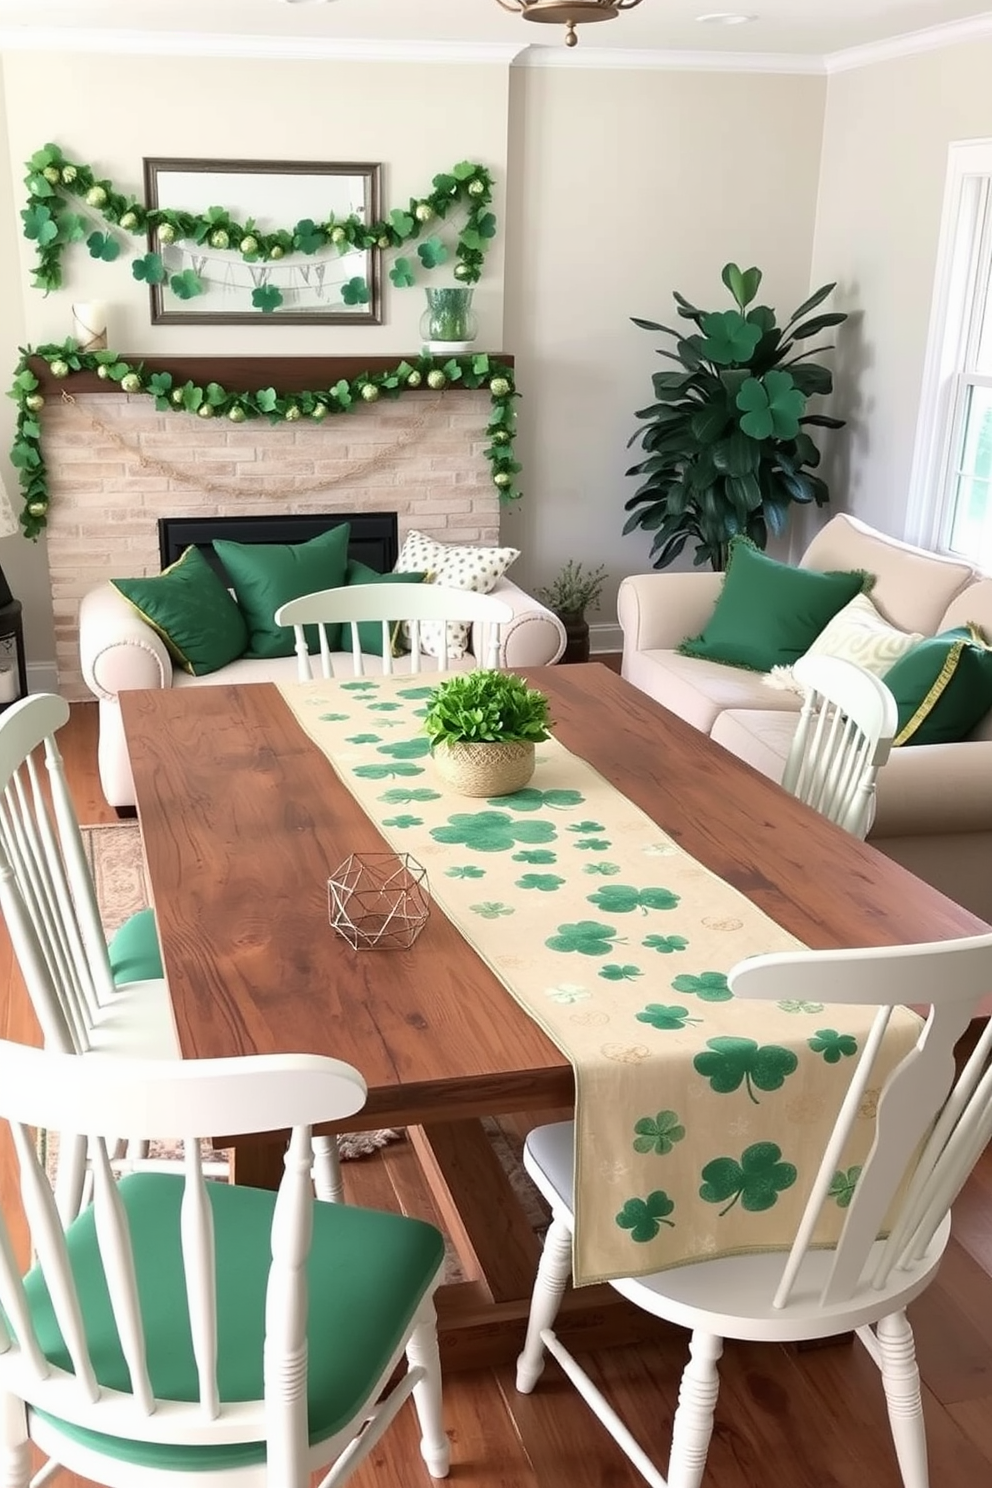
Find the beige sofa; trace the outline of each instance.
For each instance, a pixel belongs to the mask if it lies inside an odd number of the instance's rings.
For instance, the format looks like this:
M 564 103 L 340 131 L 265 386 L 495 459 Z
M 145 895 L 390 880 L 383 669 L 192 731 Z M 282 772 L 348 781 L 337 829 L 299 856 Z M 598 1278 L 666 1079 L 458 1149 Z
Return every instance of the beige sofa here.
M 793 693 L 771 689 L 758 674 L 678 654 L 675 648 L 685 637 L 699 633 L 711 615 L 723 576 L 703 572 L 641 574 L 622 581 L 617 602 L 623 637 L 623 676 L 769 777 L 780 779 L 801 702 Z M 992 922 L 992 713 L 966 742 L 897 748 L 878 777 L 876 814 L 868 841 L 983 919 Z M 891 624 L 932 635 L 972 620 L 992 637 L 992 579 L 981 578 L 968 564 L 930 553 L 882 535 L 851 516 L 837 515 L 810 542 L 800 565 L 820 571 L 861 568 L 877 576 L 871 600 Z
M 212 684 L 294 680 L 298 672 L 295 655 L 267 660 L 241 658 L 206 676 L 195 677 L 175 668 L 166 644 L 109 582 L 86 594 L 80 606 L 79 639 L 83 678 L 99 702 L 98 766 L 101 785 L 108 803 L 117 808 L 132 808 L 136 799 L 119 704 L 122 691 L 138 688 L 198 687 Z M 504 577 L 491 592 L 513 609 L 513 617 L 502 625 L 499 664 L 512 669 L 553 663 L 562 655 L 567 637 L 558 616 Z M 350 651 L 332 657 L 336 674 L 353 675 Z M 474 666 L 474 641 L 467 657 L 451 663 L 453 669 Z M 369 674 L 381 670 L 381 657 L 369 656 L 365 664 Z M 409 657 L 396 660 L 399 671 L 409 666 Z M 427 670 L 438 665 L 433 658 L 423 658 Z

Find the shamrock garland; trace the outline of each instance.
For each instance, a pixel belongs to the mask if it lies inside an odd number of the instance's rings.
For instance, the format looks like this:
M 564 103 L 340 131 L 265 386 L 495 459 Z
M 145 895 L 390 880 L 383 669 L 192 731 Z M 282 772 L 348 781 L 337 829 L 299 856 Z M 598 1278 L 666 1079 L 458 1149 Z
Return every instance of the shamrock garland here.
M 493 482 L 504 502 L 520 498 L 514 480 L 520 468 L 513 455 L 516 392 L 511 368 L 483 353 L 454 357 L 442 362 L 428 355 L 399 363 L 393 370 L 362 373 L 350 381 L 342 378 L 333 387 L 285 395 L 271 386 L 255 391 L 230 391 L 214 381 L 201 386 L 191 381 L 180 382 L 169 371 L 146 372 L 142 362 L 130 363 L 113 351 L 82 352 L 74 339 L 63 343 L 21 348 L 10 396 L 17 404 L 16 431 L 10 457 L 19 474 L 24 506 L 20 519 L 25 536 L 36 540 L 46 525 L 50 497 L 47 471 L 41 447 L 41 412 L 45 401 L 38 378 L 28 363 L 33 355 L 46 361 L 52 377 L 66 380 L 73 372 L 88 371 L 116 383 L 128 394 L 144 394 L 154 399 L 156 409 L 194 414 L 202 418 L 225 417 L 235 424 L 264 416 L 272 423 L 293 422 L 308 418 L 320 423 L 327 416 L 346 413 L 382 397 L 394 399 L 406 391 L 424 387 L 439 391 L 450 386 L 472 389 L 488 386 L 491 402 L 484 453 L 490 464 Z M 420 773 L 419 767 L 398 764 L 383 768 L 383 776 Z
M 424 228 L 444 218 L 456 206 L 467 205 L 469 217 L 458 235 L 453 276 L 466 286 L 479 281 L 488 247 L 496 233 L 496 217 L 488 208 L 492 198 L 493 177 L 483 165 L 465 160 L 433 178 L 432 190 L 369 226 L 353 214 L 344 219 L 302 220 L 291 227 L 262 233 L 251 218 L 240 223 L 223 207 L 215 206 L 200 214 L 169 208 L 148 208 L 133 195 L 122 194 L 109 179 L 99 179 L 88 164 L 67 160 L 58 145 L 50 143 L 34 153 L 26 165 L 27 207 L 21 212 L 24 236 L 37 245 L 34 285 L 47 293 L 62 286 L 62 260 L 67 245 L 85 240 L 92 257 L 110 262 L 118 257 L 122 246 L 112 231 L 87 234 L 84 216 L 73 209 L 72 198 L 79 198 L 111 228 L 135 235 L 155 233 L 159 243 L 190 242 L 219 250 L 236 249 L 246 263 L 275 262 L 292 253 L 316 254 L 330 245 L 343 255 L 349 251 L 398 248 L 418 238 Z M 159 253 L 150 252 L 132 262 L 135 279 L 156 285 L 168 277 Z M 423 268 L 431 269 L 448 259 L 448 249 L 434 234 L 416 250 Z M 190 298 L 204 289 L 197 275 L 190 269 L 170 279 L 170 288 L 182 298 Z M 410 259 L 399 257 L 389 275 L 394 285 L 404 288 L 416 282 Z M 278 289 L 252 295 L 255 307 L 270 314 L 282 299 Z M 345 304 L 364 303 L 369 292 L 360 278 L 346 285 Z

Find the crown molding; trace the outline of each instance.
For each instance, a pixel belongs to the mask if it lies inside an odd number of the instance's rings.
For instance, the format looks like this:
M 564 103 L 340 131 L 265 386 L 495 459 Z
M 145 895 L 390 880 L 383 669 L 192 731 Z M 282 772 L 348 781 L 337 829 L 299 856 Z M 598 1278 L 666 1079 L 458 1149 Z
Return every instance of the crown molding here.
M 932 27 L 887 40 L 841 50 L 826 56 L 823 60 L 828 74 L 858 69 L 884 62 L 992 38 L 992 11 L 981 15 Z
M 747 73 L 811 74 L 822 75 L 825 71 L 823 59 L 819 55 L 650 49 L 578 47 L 571 51 L 562 47 L 528 46 L 516 57 L 513 65 L 524 68 L 689 71 Z

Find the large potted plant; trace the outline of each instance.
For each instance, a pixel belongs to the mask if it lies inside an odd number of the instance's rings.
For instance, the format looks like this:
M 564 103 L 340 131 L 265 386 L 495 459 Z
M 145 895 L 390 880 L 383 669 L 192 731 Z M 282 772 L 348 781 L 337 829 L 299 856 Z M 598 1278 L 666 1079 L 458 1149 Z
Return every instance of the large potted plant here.
M 535 769 L 535 744 L 550 738 L 549 698 L 514 674 L 493 670 L 476 670 L 443 680 L 431 693 L 423 725 L 432 741 L 431 754 L 439 776 L 461 795 L 483 797 L 509 794 L 526 786 Z
M 730 538 L 744 533 L 762 550 L 769 535 L 784 532 L 791 503 L 824 505 L 830 497 L 825 482 L 813 473 L 821 456 L 808 431 L 811 426 L 840 429 L 845 421 L 807 410 L 809 397 L 832 392 L 832 372 L 810 357 L 831 347 L 822 345 L 807 350 L 802 343 L 848 318 L 842 311 L 811 315 L 836 286 L 825 284 L 801 304 L 782 328 L 773 309 L 753 303 L 761 282 L 761 271 L 728 263 L 721 274 L 737 308 L 711 312 L 699 309 L 675 291 L 678 315 L 698 328 L 691 334 L 636 317 L 634 324 L 675 338 L 675 349 L 658 349 L 677 368 L 653 374 L 655 402 L 636 414 L 643 421 L 629 443 L 640 441 L 646 458 L 626 472 L 646 478 L 624 507 L 630 514 L 623 532 L 640 527 L 653 533 L 652 562 L 657 569 L 669 565 L 692 539 L 696 543 L 694 563 L 723 570 Z
M 604 564 L 594 569 L 586 569 L 582 562 L 569 559 L 564 564 L 549 586 L 536 589 L 537 597 L 556 613 L 566 630 L 566 648 L 560 660 L 564 663 L 589 661 L 589 627 L 585 613 L 588 608 L 597 609 L 607 572 Z

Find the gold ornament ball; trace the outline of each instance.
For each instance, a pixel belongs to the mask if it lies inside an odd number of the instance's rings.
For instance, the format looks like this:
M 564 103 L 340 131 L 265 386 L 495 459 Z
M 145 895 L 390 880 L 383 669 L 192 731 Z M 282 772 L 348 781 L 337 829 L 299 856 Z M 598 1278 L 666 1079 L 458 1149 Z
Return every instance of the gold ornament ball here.
M 388 249 L 391 245 L 391 240 L 388 234 L 381 234 L 377 240 L 377 246 L 381 249 Z
M 365 384 L 361 390 L 361 396 L 364 401 L 371 403 L 377 401 L 379 397 L 379 388 L 373 384 Z
M 469 181 L 467 189 L 469 193 L 474 196 L 480 196 L 485 192 L 486 188 L 485 182 L 478 178 L 474 178 Z
M 171 396 L 171 400 L 175 406 L 182 406 L 184 402 L 184 390 L 180 387 L 172 388 Z
M 43 395 L 36 393 L 28 395 L 25 399 L 25 405 L 30 411 L 35 412 L 39 411 L 44 406 L 45 400 Z
M 136 213 L 132 211 L 127 211 L 122 216 L 120 220 L 120 226 L 127 231 L 138 227 L 138 219 Z
M 214 407 L 210 404 L 205 402 L 200 404 L 197 410 L 198 416 L 205 419 L 210 418 L 214 416 Z
M 228 412 L 227 416 L 230 421 L 236 423 L 244 422 L 246 418 L 246 414 L 244 408 L 239 405 L 234 405 Z
M 108 365 L 101 363 L 96 369 L 98 377 L 103 380 L 109 379 L 110 374 L 110 370 Z
M 491 442 L 496 445 L 505 445 L 509 443 L 509 434 L 504 430 L 500 429 L 493 432 L 491 436 Z
M 439 369 L 433 369 L 428 374 L 427 378 L 428 386 L 434 390 L 439 390 L 445 387 L 447 380 L 445 373 Z
M 67 361 L 60 359 L 55 359 L 50 364 L 50 371 L 53 376 L 59 378 L 63 378 L 67 376 L 70 370 Z
M 141 391 L 142 385 L 141 380 L 138 374 L 132 372 L 125 375 L 122 380 L 121 385 L 123 391 L 127 393 L 136 393 Z
M 287 407 L 284 417 L 288 421 L 292 422 L 299 421 L 302 416 L 299 406 L 294 404 Z
M 59 169 L 55 165 L 50 165 L 44 168 L 43 173 L 44 178 L 51 184 L 58 184 L 61 178 Z
M 97 208 L 104 206 L 107 200 L 107 192 L 102 186 L 93 186 L 86 194 L 85 199 L 88 205 Z
M 243 254 L 248 255 L 256 253 L 259 246 L 257 238 L 252 235 L 246 235 L 239 244 L 240 250 Z
M 407 376 L 407 386 L 411 388 L 416 388 L 420 386 L 422 382 L 422 376 L 419 370 L 414 370 Z
M 493 476 L 493 482 L 498 488 L 503 489 L 509 487 L 512 483 L 512 476 L 506 472 L 499 472 Z
M 28 506 L 28 511 L 30 515 L 37 517 L 44 515 L 47 509 L 47 502 L 39 500 L 34 500 Z
M 419 202 L 416 207 L 414 214 L 417 220 L 421 223 L 426 223 L 432 220 L 435 214 L 432 206 L 426 202 Z
M 210 245 L 216 249 L 221 250 L 228 248 L 230 240 L 227 231 L 221 228 L 214 231 L 210 236 Z
M 463 280 L 470 278 L 472 274 L 472 270 L 470 266 L 463 262 L 459 262 L 454 269 L 454 276 L 456 279 Z
M 316 421 L 321 421 L 327 416 L 328 410 L 327 405 L 318 401 L 311 410 L 310 417 Z
M 70 185 L 76 180 L 78 174 L 77 169 L 74 165 L 67 165 L 62 168 L 61 175 L 61 180 L 63 184 Z
M 490 390 L 493 396 L 499 398 L 507 396 L 511 390 L 511 386 L 508 380 L 504 377 L 494 377 L 490 383 Z
M 284 248 L 278 243 L 273 245 L 269 251 L 269 255 L 270 259 L 281 259 L 284 255 Z
M 345 240 L 347 235 L 344 228 L 338 226 L 333 228 L 330 234 L 330 241 L 335 244 L 340 244 Z
M 174 242 L 176 237 L 176 231 L 172 225 L 167 222 L 164 222 L 158 226 L 157 231 L 158 238 L 161 243 L 170 244 Z

